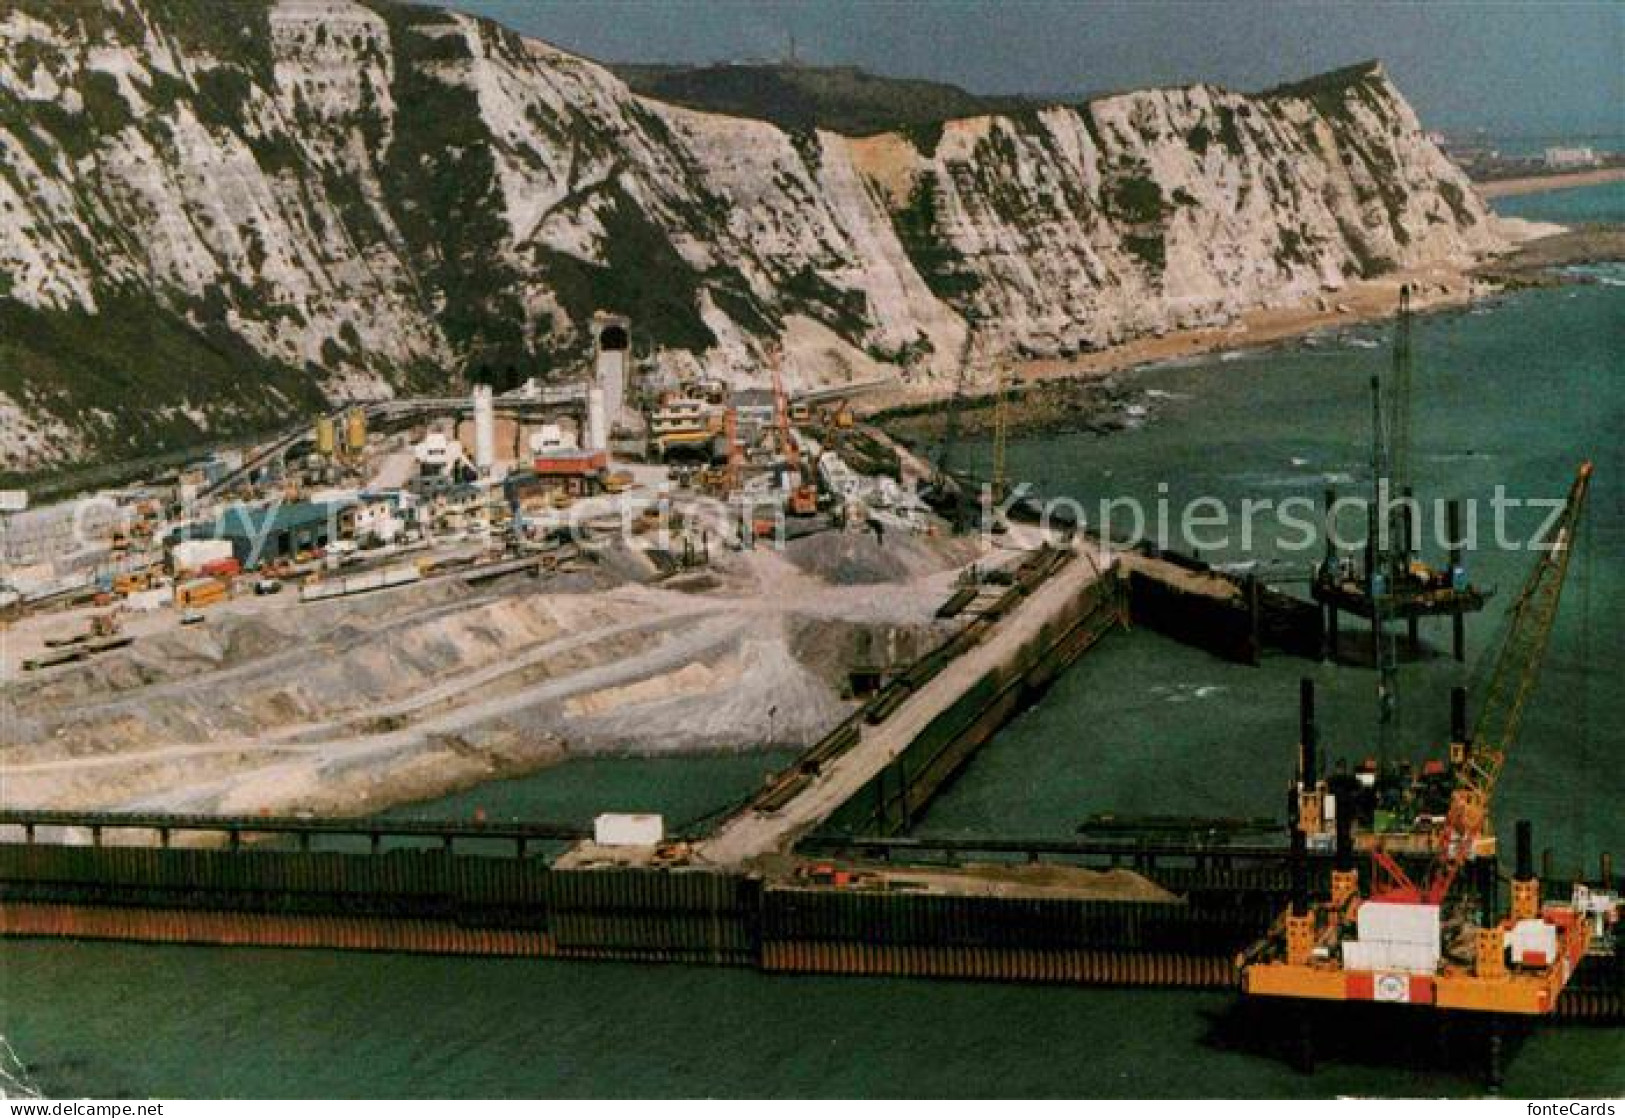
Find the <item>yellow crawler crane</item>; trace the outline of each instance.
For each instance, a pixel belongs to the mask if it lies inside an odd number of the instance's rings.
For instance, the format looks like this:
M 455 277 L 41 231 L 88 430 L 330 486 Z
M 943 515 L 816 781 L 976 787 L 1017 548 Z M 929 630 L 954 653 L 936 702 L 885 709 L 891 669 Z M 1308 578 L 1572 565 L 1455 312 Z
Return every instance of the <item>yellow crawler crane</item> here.
M 1451 745 L 1453 783 L 1448 816 L 1436 836 L 1427 874 L 1414 880 L 1380 844 L 1372 850 L 1374 872 L 1370 896 L 1362 898 L 1353 862 L 1350 814 L 1316 794 L 1312 713 L 1306 716 L 1300 775 L 1289 799 L 1293 853 L 1293 897 L 1289 908 L 1268 937 L 1241 957 L 1243 989 L 1248 995 L 1330 1001 L 1381 1001 L 1529 1016 L 1549 1014 L 1590 943 L 1592 928 L 1576 905 L 1542 903 L 1540 884 L 1533 873 L 1527 825 L 1521 824 L 1510 914 L 1483 927 L 1461 913 L 1465 905 L 1451 894 L 1461 870 L 1488 834 L 1494 791 L 1532 695 L 1556 615 L 1592 473 L 1590 462 L 1581 465 L 1563 508 L 1543 539 L 1540 557 L 1512 607 L 1509 629 L 1497 656 L 1473 735 Z M 1337 852 L 1329 899 L 1310 905 L 1303 857 L 1307 833 L 1319 829 L 1328 806 L 1336 816 Z

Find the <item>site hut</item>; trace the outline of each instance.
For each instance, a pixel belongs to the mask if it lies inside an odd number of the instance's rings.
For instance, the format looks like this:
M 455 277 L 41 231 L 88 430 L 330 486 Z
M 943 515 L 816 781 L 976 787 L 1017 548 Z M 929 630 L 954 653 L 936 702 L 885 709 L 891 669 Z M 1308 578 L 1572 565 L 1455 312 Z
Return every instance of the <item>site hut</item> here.
M 731 406 L 735 409 L 740 439 L 749 445 L 757 442 L 774 425 L 776 414 L 776 404 L 773 390 L 765 388 L 745 388 L 733 392 L 730 399 Z
M 419 479 L 413 486 L 413 492 L 420 503 L 419 520 L 438 529 L 458 531 L 476 527 L 487 522 L 487 509 L 492 497 L 491 490 L 487 486 L 441 477 Z
M 364 491 L 351 511 L 346 527 L 348 535 L 364 545 L 385 545 L 395 542 L 409 526 L 409 511 L 405 508 L 407 497 L 399 492 L 377 493 Z
M 667 399 L 650 417 L 649 430 L 651 449 L 659 461 L 681 458 L 708 462 L 716 455 L 716 439 L 722 432 L 722 419 L 717 409 L 702 400 L 685 397 Z
M 532 460 L 532 476 L 537 489 L 550 493 L 561 493 L 573 498 L 589 496 L 599 492 L 608 469 L 608 454 L 604 449 L 581 448 L 555 448 L 538 453 Z
M 352 503 L 299 502 L 259 507 L 240 505 L 229 508 L 202 534 L 209 538 L 230 541 L 234 555 L 244 569 L 284 560 L 294 560 L 327 547 L 340 537 L 344 525 L 350 522 Z

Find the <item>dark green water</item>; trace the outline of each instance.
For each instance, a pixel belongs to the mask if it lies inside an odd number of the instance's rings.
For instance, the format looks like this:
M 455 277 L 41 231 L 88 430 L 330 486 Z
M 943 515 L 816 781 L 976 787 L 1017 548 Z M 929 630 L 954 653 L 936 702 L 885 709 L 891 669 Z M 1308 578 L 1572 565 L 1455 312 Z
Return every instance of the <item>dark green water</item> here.
M 491 783 L 427 803 L 402 806 L 385 813 L 384 818 L 409 819 L 470 820 L 481 814 L 489 821 L 539 821 L 587 825 L 601 811 L 663 814 L 668 831 L 679 831 L 756 791 L 770 774 L 790 763 L 797 756 L 794 750 L 773 749 L 748 753 L 730 753 L 696 757 L 575 757 L 531 776 Z
M 1538 847 L 1551 846 L 1561 867 L 1625 849 L 1625 718 L 1618 684 L 1625 634 L 1625 291 L 1599 285 L 1521 294 L 1488 313 L 1459 313 L 1419 319 L 1415 331 L 1415 474 L 1423 498 L 1453 496 L 1480 502 L 1484 540 L 1465 560 L 1474 580 L 1500 590 L 1488 609 L 1468 623 L 1468 666 L 1447 658 L 1448 628 L 1432 629 L 1434 656 L 1404 668 L 1400 686 L 1401 724 L 1391 756 L 1438 755 L 1448 734 L 1448 687 L 1473 681 L 1478 658 L 1499 640 L 1505 608 L 1533 562 L 1533 552 L 1496 548 L 1488 505 L 1499 483 L 1514 497 L 1562 497 L 1583 458 L 1596 464 L 1589 508 L 1536 698 L 1503 776 L 1495 813 L 1504 830 L 1515 817 L 1533 821 Z M 1119 637 L 1062 679 L 1049 696 L 992 743 L 923 821 L 928 832 L 1070 831 L 1086 813 L 1103 809 L 1277 816 L 1297 737 L 1297 679 L 1307 673 L 1320 683 L 1322 736 L 1331 757 L 1376 754 L 1374 673 L 1278 656 L 1256 669 L 1230 665 L 1144 632 Z M 1386 332 L 1370 330 L 1378 348 L 1334 346 L 1251 355 L 1225 362 L 1146 371 L 1138 382 L 1159 397 L 1155 422 L 1121 436 L 1011 442 L 1011 474 L 1095 509 L 1102 498 L 1126 495 L 1154 501 L 1166 483 L 1175 527 L 1183 502 L 1208 495 L 1237 510 L 1243 497 L 1319 497 L 1329 477 L 1353 494 L 1369 460 L 1369 377 L 1389 364 Z M 1283 552 L 1293 533 L 1260 516 L 1253 547 L 1203 548 L 1214 561 L 1313 560 L 1319 552 Z M 1527 540 L 1546 512 L 1526 508 L 1508 515 L 1508 539 Z
M 747 970 L 480 960 L 93 944 L 6 944 L 1 982 L 9 1034 L 49 1092 L 199 1097 L 690 1096 L 1320 1096 L 1351 1093 L 1430 1095 L 1473 1091 L 1470 1080 L 1356 1066 L 1331 1066 L 1309 1079 L 1271 1060 L 1210 1047 L 1212 1021 L 1230 1002 L 1226 996 L 889 980 L 770 978 Z M 1507 1093 L 1544 1096 L 1625 1092 L 1616 1033 L 1570 1030 L 1531 1042 L 1511 1067 Z
M 845 979 L 789 979 L 728 970 L 10 941 L 0 943 L 0 1027 L 44 1091 L 60 1095 L 255 1096 L 705 1095 L 886 1096 L 1297 1096 L 1473 1093 L 1476 1084 L 1461 1076 L 1351 1064 L 1329 1066 L 1310 1079 L 1222 1041 L 1214 1026 L 1232 1000 L 1224 995 Z M 1578 555 L 1539 699 L 1504 779 L 1499 818 L 1533 818 L 1538 840 L 1569 860 L 1607 848 L 1625 854 L 1619 694 L 1625 542 L 1621 291 L 1601 286 L 1523 294 L 1487 314 L 1427 319 L 1417 328 L 1419 457 L 1424 487 L 1484 497 L 1499 479 L 1518 494 L 1561 495 L 1580 457 L 1597 460 L 1589 550 Z M 1248 670 L 1140 633 L 1111 638 L 984 751 L 925 819 L 924 830 L 1064 834 L 1092 810 L 1276 814 L 1295 736 L 1295 680 L 1307 665 L 1282 659 Z M 1172 393 L 1146 429 L 1110 438 L 1062 438 L 1012 444 L 1017 472 L 1058 493 L 1154 495 L 1160 479 L 1177 495 L 1318 494 L 1326 473 L 1358 475 L 1365 459 L 1365 377 L 1387 360 L 1383 350 L 1325 347 L 1144 373 L 1144 386 Z M 676 818 L 737 797 L 773 765 L 710 757 L 692 762 L 604 762 L 602 771 L 565 767 L 410 812 L 582 818 L 606 807 L 652 806 Z M 1625 1094 L 1625 1030 L 1555 1029 L 1536 1034 L 1509 1069 L 1510 1095 Z M 1371 732 L 1370 675 L 1308 665 L 1321 681 L 1330 747 L 1363 752 Z M 1417 739 L 1443 740 L 1446 687 L 1463 674 L 1445 660 L 1407 672 L 1403 712 Z M 1529 558 L 1490 550 L 1473 556 L 1474 577 L 1510 589 Z M 1471 630 L 1475 654 L 1493 639 L 1493 618 Z

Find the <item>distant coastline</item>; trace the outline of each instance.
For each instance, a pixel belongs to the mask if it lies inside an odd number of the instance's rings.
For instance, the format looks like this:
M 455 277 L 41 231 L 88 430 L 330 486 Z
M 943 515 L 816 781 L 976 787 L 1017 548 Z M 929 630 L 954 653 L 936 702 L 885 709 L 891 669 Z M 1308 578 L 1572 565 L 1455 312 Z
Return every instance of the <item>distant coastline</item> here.
M 1586 170 L 1480 182 L 1474 184 L 1479 194 L 1485 198 L 1507 197 L 1590 186 L 1625 180 L 1625 167 L 1610 167 Z

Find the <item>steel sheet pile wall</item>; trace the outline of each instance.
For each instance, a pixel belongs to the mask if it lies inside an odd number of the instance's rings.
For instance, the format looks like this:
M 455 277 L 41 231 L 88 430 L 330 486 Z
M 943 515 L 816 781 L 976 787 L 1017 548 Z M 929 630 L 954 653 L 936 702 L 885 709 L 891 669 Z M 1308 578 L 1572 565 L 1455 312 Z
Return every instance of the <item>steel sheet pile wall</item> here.
M 953 977 L 1072 983 L 1230 987 L 1236 983 L 1235 953 L 1266 927 L 1272 911 L 1260 906 L 1195 907 L 1180 903 L 960 896 L 768 887 L 763 896 L 762 955 L 764 970 Z
M 835 973 L 885 973 L 1086 982 L 1222 985 L 1233 980 L 1231 957 L 1273 915 L 1273 906 L 1212 902 L 1195 904 L 966 897 L 828 889 L 766 889 L 757 877 L 699 870 L 618 869 L 551 871 L 540 860 L 467 857 L 431 850 L 377 854 L 20 845 L 0 845 L 0 933 L 181 942 L 701 962 Z
M 765 886 L 758 877 L 702 870 L 612 869 L 552 871 L 541 860 L 469 857 L 428 850 L 365 854 L 0 844 L 0 934 L 170 942 L 756 965 L 771 971 L 965 978 L 1088 984 L 1233 987 L 1236 953 L 1261 935 L 1281 909 L 1274 891 L 1193 891 L 1185 901 L 1170 902 L 957 895 L 835 887 Z M 1587 960 L 1559 1004 L 1559 1015 L 1575 1020 L 1618 1021 L 1625 1006 L 1625 964 L 1613 957 Z
M 756 961 L 760 886 L 753 878 L 723 873 L 624 869 L 554 872 L 542 860 L 459 856 L 436 850 L 405 850 L 378 854 L 0 844 L 0 880 L 6 884 L 0 911 L 0 934 L 77 936 L 147 940 L 697 961 L 744 964 Z
M 1260 650 L 1253 630 L 1251 614 L 1245 602 L 1185 590 L 1136 569 L 1129 575 L 1128 584 L 1131 619 L 1133 623 L 1229 660 L 1249 664 L 1257 664 Z
M 405 915 L 456 919 L 466 922 L 539 923 L 549 869 L 539 860 L 454 856 L 435 850 L 400 850 L 374 856 L 329 852 L 66 846 L 45 844 L 0 845 L 0 879 L 6 883 L 7 900 L 68 900 L 125 905 L 199 904 L 252 911 L 329 911 L 360 915 Z
M 1617 950 L 1611 955 L 1596 955 L 1583 958 L 1573 977 L 1563 991 L 1557 1004 L 1557 1015 L 1561 1018 L 1580 1021 L 1613 1022 L 1625 1021 L 1625 953 Z
M 760 884 L 755 878 L 722 872 L 608 869 L 554 872 L 549 881 L 548 908 L 560 955 L 571 957 L 683 961 L 746 965 L 755 963 L 759 937 Z
M 910 743 L 909 747 L 864 785 L 832 817 L 826 827 L 839 833 L 892 835 L 908 829 L 930 800 L 986 740 L 1122 619 L 1123 605 L 1119 580 L 1108 575 L 1088 585 L 1069 606 L 1005 662 L 978 681 Z M 953 658 L 948 655 L 938 665 L 931 656 L 910 670 L 924 675 L 916 686 L 921 685 Z M 1030 575 L 1033 588 L 1054 569 L 1047 564 Z M 1028 591 L 1020 580 L 1010 593 L 1019 595 Z M 906 675 L 897 685 L 911 684 Z
M 449 921 L 391 917 L 182 908 L 122 907 L 8 901 L 0 906 L 0 935 L 234 946 L 259 946 L 449 954 L 547 957 L 557 953 L 547 931 L 463 926 Z
M 4 903 L 0 903 L 0 934 L 75 936 L 165 941 L 533 955 L 552 954 L 544 901 L 549 870 L 541 861 L 453 856 L 431 850 L 396 851 L 376 856 L 338 853 L 38 845 L 0 845 L 0 881 L 5 882 Z
M 1272 648 L 1294 655 L 1312 659 L 1321 659 L 1324 634 L 1324 619 L 1317 603 L 1304 600 L 1266 586 L 1260 593 L 1259 625 L 1258 642 L 1262 648 Z
M 1256 665 L 1265 647 L 1316 659 L 1320 658 L 1323 620 L 1318 606 L 1265 586 L 1255 580 L 1221 576 L 1238 587 L 1236 597 L 1221 597 L 1188 589 L 1139 568 L 1129 572 L 1127 590 L 1131 622 L 1226 659 Z M 1215 574 L 1207 563 L 1173 552 L 1156 552 L 1155 557 L 1180 568 L 1204 574 Z

